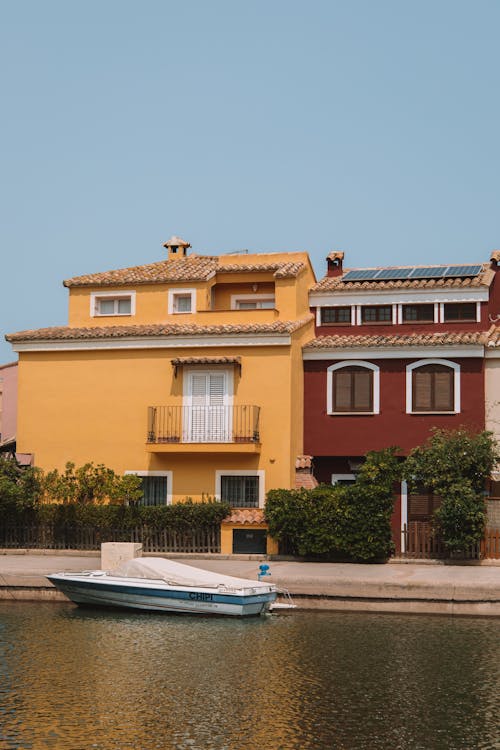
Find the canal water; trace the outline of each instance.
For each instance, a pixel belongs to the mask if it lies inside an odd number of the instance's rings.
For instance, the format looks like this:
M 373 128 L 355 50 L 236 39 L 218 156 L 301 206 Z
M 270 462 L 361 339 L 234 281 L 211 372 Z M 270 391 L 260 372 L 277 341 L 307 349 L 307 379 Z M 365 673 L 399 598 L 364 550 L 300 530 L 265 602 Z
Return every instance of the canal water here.
M 500 672 L 499 621 L 485 619 L 315 612 L 297 612 L 246 620 L 196 618 L 191 616 L 146 615 L 82 609 L 62 604 L 0 603 L 0 749 L 139 750 L 475 750 L 500 748 Z

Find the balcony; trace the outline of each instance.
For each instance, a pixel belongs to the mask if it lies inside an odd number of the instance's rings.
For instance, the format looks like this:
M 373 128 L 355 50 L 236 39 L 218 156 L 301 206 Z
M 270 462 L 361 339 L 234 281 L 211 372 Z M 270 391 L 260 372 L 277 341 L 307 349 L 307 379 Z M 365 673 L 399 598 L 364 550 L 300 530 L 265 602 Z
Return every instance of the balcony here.
M 231 406 L 223 405 L 201 406 L 166 405 L 148 407 L 147 451 L 166 453 L 260 453 L 259 421 L 260 415 L 260 407 L 253 405 L 245 405 Z

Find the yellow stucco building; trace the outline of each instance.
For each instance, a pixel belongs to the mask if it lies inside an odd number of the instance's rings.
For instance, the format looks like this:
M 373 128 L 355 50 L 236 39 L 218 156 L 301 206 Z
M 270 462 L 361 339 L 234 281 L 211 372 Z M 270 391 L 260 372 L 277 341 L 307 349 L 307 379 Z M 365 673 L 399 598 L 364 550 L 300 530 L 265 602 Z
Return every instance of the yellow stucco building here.
M 302 453 L 303 387 L 301 348 L 314 335 L 313 316 L 309 313 L 307 293 L 315 278 L 307 253 L 238 254 L 204 256 L 188 253 L 189 244 L 175 237 L 165 244 L 167 259 L 155 263 L 72 278 L 63 282 L 69 291 L 69 320 L 67 326 L 18 332 L 7 337 L 19 357 L 18 451 L 32 454 L 34 464 L 45 470 L 62 469 L 68 459 L 79 465 L 89 461 L 105 464 L 120 473 L 130 472 L 142 475 L 145 503 L 171 503 L 209 495 L 228 501 L 235 510 L 229 522 L 222 525 L 221 552 L 259 551 L 266 545 L 262 509 L 268 489 L 295 486 L 295 458 Z M 266 551 L 274 551 L 270 539 Z

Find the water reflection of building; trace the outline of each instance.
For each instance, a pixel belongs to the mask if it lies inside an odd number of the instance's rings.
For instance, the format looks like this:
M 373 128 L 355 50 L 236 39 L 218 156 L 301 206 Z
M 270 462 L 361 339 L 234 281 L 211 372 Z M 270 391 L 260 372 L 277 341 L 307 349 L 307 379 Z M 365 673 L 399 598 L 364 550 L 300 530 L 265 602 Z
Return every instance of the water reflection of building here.
M 245 621 L 85 611 L 68 606 L 15 604 L 0 607 L 3 646 L 2 653 L 2 716 L 0 747 L 78 748 L 162 750 L 187 747 L 247 750 L 354 748 L 385 750 L 389 747 L 461 748 L 495 747 L 497 732 L 496 698 L 500 677 L 494 667 L 498 649 L 496 625 L 476 618 L 464 618 L 328 613 L 303 613 Z

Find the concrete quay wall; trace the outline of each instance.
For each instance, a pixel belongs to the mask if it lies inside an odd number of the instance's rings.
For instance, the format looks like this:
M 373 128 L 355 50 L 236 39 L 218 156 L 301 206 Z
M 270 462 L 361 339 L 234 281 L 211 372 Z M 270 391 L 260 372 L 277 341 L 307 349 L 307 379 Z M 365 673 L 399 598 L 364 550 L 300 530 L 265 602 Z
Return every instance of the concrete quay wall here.
M 368 565 L 336 563 L 317 563 L 286 561 L 270 561 L 270 574 L 266 580 L 288 590 L 298 608 L 302 610 L 354 611 L 489 616 L 500 617 L 500 569 L 499 565 L 461 566 L 455 565 L 403 564 Z M 68 601 L 65 597 L 52 586 L 45 576 L 56 571 L 77 571 L 100 568 L 100 556 L 95 554 L 55 554 L 51 551 L 41 554 L 33 554 L 30 550 L 29 554 L 0 554 L 0 600 L 23 601 Z M 216 572 L 252 579 L 257 579 L 260 560 L 249 556 L 227 557 L 212 555 L 205 557 L 183 557 L 184 563 Z

